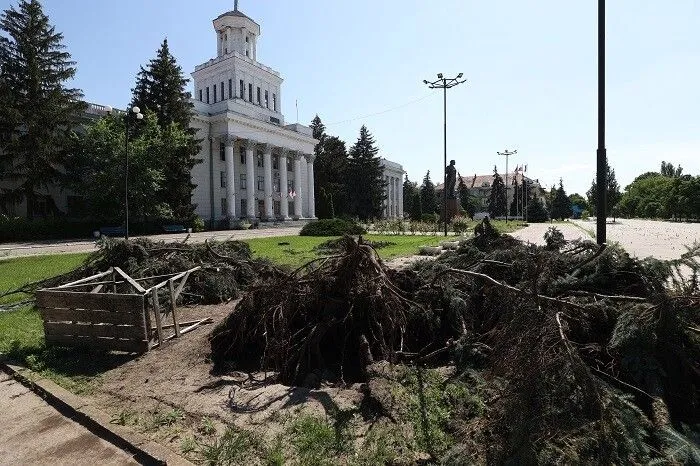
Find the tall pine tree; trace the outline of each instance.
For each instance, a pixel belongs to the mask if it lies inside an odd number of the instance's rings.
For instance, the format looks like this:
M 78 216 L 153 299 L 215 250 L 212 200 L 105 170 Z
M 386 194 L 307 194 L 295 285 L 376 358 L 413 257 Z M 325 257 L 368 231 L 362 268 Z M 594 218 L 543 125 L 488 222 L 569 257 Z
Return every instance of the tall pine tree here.
M 488 207 L 489 215 L 493 218 L 503 216 L 506 214 L 507 202 L 505 185 L 502 177 L 498 174 L 497 167 L 494 165 L 494 172 L 490 195 L 489 198 Z
M 436 213 L 438 208 L 436 192 L 434 183 L 430 180 L 430 171 L 427 171 L 420 188 L 421 205 L 423 214 L 432 214 Z
M 458 172 L 458 193 L 461 207 L 466 213 L 472 219 L 476 210 L 475 205 L 475 201 L 471 195 L 469 189 L 460 174 Z
M 347 214 L 348 204 L 347 178 L 348 166 L 348 159 L 345 143 L 337 137 L 327 135 L 323 123 L 317 114 L 311 124 L 314 138 L 320 141 L 315 148 L 316 159 L 314 166 L 316 197 L 316 213 L 319 218 L 332 218 Z
M 403 183 L 403 204 L 405 212 L 410 212 L 412 208 L 413 197 L 418 191 L 417 183 L 410 181 L 407 175 L 405 175 L 405 179 Z
M 564 189 L 563 184 L 563 180 L 560 178 L 559 188 L 556 190 L 552 204 L 551 218 L 563 220 L 563 219 L 571 217 L 573 212 L 572 209 L 571 202 Z
M 350 156 L 348 170 L 347 182 L 349 197 L 349 211 L 351 215 L 364 219 L 379 218 L 382 214 L 382 205 L 386 195 L 385 191 L 386 187 L 383 177 L 383 171 L 378 155 L 379 149 L 375 147 L 375 141 L 364 124 L 360 131 L 360 135 L 357 141 L 350 150 Z
M 610 216 L 613 209 L 619 201 L 622 196 L 619 185 L 615 176 L 615 172 L 606 161 L 607 172 L 606 181 L 606 207 L 605 212 L 606 216 Z M 594 178 L 590 190 L 586 193 L 590 205 L 596 215 L 598 215 L 597 208 L 597 184 Z
M 46 189 L 53 186 L 62 186 L 63 176 L 61 168 L 71 148 L 71 133 L 85 107 L 81 90 L 66 87 L 64 83 L 74 77 L 76 72 L 75 63 L 63 44 L 63 35 L 54 29 L 38 0 L 21 0 L 16 8 L 12 7 L 4 11 L 0 20 L 0 125 L 0 178 L 11 182 L 0 196 L 1 204 L 10 205 L 26 201 L 26 216 L 30 219 L 35 218 L 37 202 L 41 197 L 55 210 L 55 203 L 46 193 Z
M 167 138 L 168 132 L 175 133 L 185 132 L 188 141 L 181 148 L 167 155 L 163 163 L 165 182 L 154 203 L 165 202 L 171 207 L 174 216 L 179 219 L 188 219 L 193 216 L 195 207 L 190 200 L 195 186 L 192 182 L 191 173 L 192 169 L 197 162 L 196 157 L 200 150 L 200 141 L 196 137 L 196 130 L 190 127 L 190 122 L 193 112 L 193 105 L 190 100 L 190 95 L 186 89 L 189 81 L 184 75 L 174 56 L 170 52 L 167 39 L 165 39 L 158 51 L 156 58 L 152 59 L 147 68 L 141 67 L 133 93 L 131 106 L 137 106 L 143 111 L 150 111 L 156 115 L 158 124 Z M 137 125 L 136 130 L 141 127 Z

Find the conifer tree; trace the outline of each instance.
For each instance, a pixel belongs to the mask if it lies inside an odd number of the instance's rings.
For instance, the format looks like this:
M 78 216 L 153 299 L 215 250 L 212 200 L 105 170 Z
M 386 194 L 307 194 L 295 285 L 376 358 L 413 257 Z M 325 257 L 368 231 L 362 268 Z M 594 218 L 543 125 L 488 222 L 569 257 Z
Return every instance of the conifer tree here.
M 613 209 L 619 201 L 622 196 L 619 185 L 616 179 L 614 169 L 611 169 L 610 165 L 606 163 L 607 168 L 606 185 L 606 217 L 611 214 Z M 595 210 L 597 207 L 597 190 L 596 181 L 594 178 L 590 190 L 586 193 L 590 205 L 596 214 Z
M 146 68 L 142 67 L 138 73 L 136 85 L 132 91 L 133 95 L 131 106 L 138 106 L 141 110 L 153 112 L 156 116 L 158 124 L 166 137 L 168 132 L 179 134 L 180 130 L 185 132 L 188 142 L 179 150 L 166 155 L 166 159 L 161 161 L 163 166 L 165 179 L 163 187 L 154 202 L 164 202 L 170 205 L 174 216 L 179 219 L 188 219 L 193 216 L 195 207 L 191 202 L 192 192 L 195 187 L 191 178 L 191 170 L 197 162 L 196 157 L 200 150 L 200 141 L 196 137 L 196 131 L 190 127 L 190 120 L 193 113 L 193 106 L 186 88 L 189 81 L 184 75 L 174 56 L 170 52 L 166 38 L 159 49 L 155 58 L 151 60 Z M 141 126 L 134 126 L 137 135 Z
M 421 195 L 419 191 L 416 190 L 413 195 L 411 202 L 411 207 L 410 214 L 411 220 L 417 221 L 421 220 L 423 215 Z
M 348 195 L 347 186 L 348 158 L 345 142 L 334 136 L 326 135 L 325 127 L 317 114 L 311 124 L 314 138 L 320 141 L 315 148 L 316 159 L 314 165 L 315 187 L 317 194 L 315 201 L 316 205 L 316 213 L 319 218 L 332 218 L 347 214 Z
M 503 216 L 506 214 L 507 202 L 505 185 L 503 180 L 498 173 L 496 165 L 494 167 L 494 172 L 490 195 L 489 198 L 488 207 L 489 215 L 493 218 Z
M 364 124 L 360 131 L 360 135 L 357 141 L 350 150 L 350 158 L 348 164 L 348 171 L 347 182 L 349 197 L 350 214 L 363 219 L 379 218 L 382 214 L 382 205 L 386 195 L 385 191 L 386 187 L 383 177 L 383 171 L 378 154 L 379 150 L 375 145 L 375 141 Z
M 513 180 L 512 184 L 514 191 L 513 198 L 510 205 L 509 210 L 509 214 L 514 217 L 521 214 L 520 206 L 521 206 L 520 202 L 522 198 L 522 194 L 521 192 L 522 188 L 521 184 L 519 184 L 516 176 Z
M 572 213 L 571 201 L 564 190 L 562 178 L 560 180 L 559 188 L 557 189 L 552 202 L 552 212 L 551 217 L 554 219 L 558 219 L 563 220 L 563 219 L 571 217 Z
M 468 188 L 460 174 L 458 172 L 458 192 L 460 203 L 461 208 L 465 211 L 470 218 L 473 218 L 475 211 L 474 200 L 473 200 Z
M 414 195 L 419 192 L 416 182 L 411 182 L 406 174 L 405 179 L 403 185 L 403 201 L 404 211 L 411 212 L 413 200 Z
M 3 191 L 0 204 L 16 204 L 26 200 L 26 215 L 30 220 L 36 216 L 35 207 L 38 199 L 43 196 L 55 209 L 55 204 L 42 191 L 50 186 L 63 186 L 63 176 L 61 168 L 71 147 L 72 131 L 85 107 L 80 90 L 66 87 L 66 82 L 75 76 L 75 63 L 63 44 L 63 35 L 54 29 L 38 0 L 21 0 L 16 8 L 11 7 L 3 12 L 0 21 L 0 146 L 0 178 L 10 181 L 10 186 Z
M 427 171 L 420 188 L 420 192 L 422 212 L 425 214 L 432 214 L 436 212 L 438 207 L 436 194 L 435 190 L 435 186 L 430 178 L 430 171 Z

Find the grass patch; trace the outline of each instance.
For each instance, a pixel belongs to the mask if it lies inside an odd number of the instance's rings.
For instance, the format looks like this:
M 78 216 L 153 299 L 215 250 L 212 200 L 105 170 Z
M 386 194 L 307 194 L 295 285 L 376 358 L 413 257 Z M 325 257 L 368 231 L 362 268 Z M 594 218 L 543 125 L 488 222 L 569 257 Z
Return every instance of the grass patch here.
M 24 257 L 0 260 L 0 293 L 16 289 L 23 285 L 48 278 L 71 271 L 80 266 L 88 255 L 87 253 L 78 253 L 74 254 L 67 254 Z M 0 298 L 0 304 L 6 304 L 21 301 L 28 298 L 28 296 L 19 294 Z
M 254 256 L 266 258 L 278 264 L 294 267 L 298 267 L 323 255 L 319 253 L 318 247 L 333 237 L 315 237 L 288 236 L 273 238 L 258 238 L 245 240 L 250 246 Z M 382 259 L 389 259 L 417 254 L 420 246 L 429 245 L 434 246 L 446 238 L 438 236 L 418 236 L 406 235 L 402 236 L 369 234 L 362 237 L 372 241 L 394 243 L 377 250 Z M 451 239 L 455 237 L 447 237 Z

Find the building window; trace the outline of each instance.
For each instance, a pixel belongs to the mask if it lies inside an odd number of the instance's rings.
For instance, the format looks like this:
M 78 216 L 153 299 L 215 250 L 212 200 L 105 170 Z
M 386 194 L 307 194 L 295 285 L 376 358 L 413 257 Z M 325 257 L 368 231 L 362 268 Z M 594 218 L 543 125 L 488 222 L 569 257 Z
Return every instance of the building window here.
M 290 179 L 288 179 L 287 186 L 287 194 L 292 193 L 294 190 L 294 181 Z
M 239 81 L 240 93 L 240 98 L 245 100 L 245 88 L 244 81 L 242 80 Z
M 294 164 L 294 160 L 292 157 L 288 157 L 287 160 L 287 171 L 289 172 L 293 171 Z
M 220 174 L 220 187 L 222 188 L 226 188 L 226 173 L 225 171 L 221 171 Z
M 276 113 L 277 109 L 277 102 L 276 95 L 277 94 L 273 93 L 273 109 Z
M 279 193 L 281 188 L 281 181 L 279 177 L 275 177 L 274 182 L 274 187 L 273 185 L 274 192 Z
M 261 191 L 264 190 L 264 176 L 258 176 L 257 179 L 257 190 Z
M 249 41 L 249 37 L 247 35 L 245 39 L 246 43 L 250 42 Z
M 245 215 L 247 211 L 247 199 L 243 198 L 242 200 L 241 198 L 241 217 L 245 216 Z
M 269 109 L 269 94 L 267 90 L 266 89 L 264 94 L 265 102 L 265 107 Z
M 223 216 L 227 216 L 228 214 L 227 198 L 221 198 L 221 215 Z
M 220 96 L 222 101 L 225 100 L 225 95 L 224 82 L 221 82 L 220 93 L 221 94 Z
M 240 163 L 243 165 L 247 164 L 246 163 L 246 152 L 244 147 L 241 147 L 240 150 Z
M 209 104 L 210 102 L 210 90 L 208 86 L 206 89 L 206 103 Z
M 217 86 L 215 83 L 213 86 L 213 102 L 216 103 L 217 101 Z
M 260 105 L 261 103 L 261 88 L 259 87 L 257 87 L 257 104 Z
M 253 87 L 251 83 L 249 83 L 248 86 L 248 101 L 253 102 Z
M 225 144 L 222 142 L 220 142 L 220 159 L 221 161 L 225 161 Z
M 281 209 L 280 205 L 281 205 L 280 201 L 273 201 L 273 209 L 274 215 L 278 217 L 279 216 L 281 215 Z
M 199 91 L 199 99 L 201 103 L 203 100 L 203 92 L 201 88 Z
M 243 190 L 247 190 L 247 176 L 245 173 L 241 173 L 240 176 L 240 189 Z
M 272 160 L 272 168 L 275 169 L 279 169 L 279 156 L 277 155 L 273 155 Z
M 231 99 L 233 98 L 233 80 L 231 79 L 229 79 L 228 84 L 228 98 Z
M 256 159 L 257 161 L 257 167 L 262 167 L 264 166 L 263 161 L 263 157 L 261 152 L 258 152 Z

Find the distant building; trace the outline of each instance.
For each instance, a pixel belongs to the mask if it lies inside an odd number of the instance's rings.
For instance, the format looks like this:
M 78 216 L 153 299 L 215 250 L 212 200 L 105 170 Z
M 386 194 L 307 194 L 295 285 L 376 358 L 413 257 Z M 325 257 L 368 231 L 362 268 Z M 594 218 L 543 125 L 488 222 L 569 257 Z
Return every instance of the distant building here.
M 472 176 L 461 176 L 462 180 L 469 190 L 470 195 L 477 199 L 477 203 L 481 208 L 482 213 L 488 212 L 488 205 L 493 179 L 493 174 L 485 175 L 479 175 L 475 174 Z M 546 195 L 544 190 L 541 186 L 538 179 L 533 179 L 525 176 L 523 172 L 519 171 L 508 174 L 507 199 L 507 207 L 509 210 L 515 191 L 512 180 L 516 179 L 519 186 L 522 186 L 525 181 L 527 183 L 530 195 L 534 197 L 544 204 L 546 200 Z M 442 193 L 443 187 L 442 183 L 436 186 L 436 192 Z M 505 184 L 505 174 L 501 174 Z M 460 184 L 458 179 L 456 189 Z
M 392 219 L 403 218 L 404 211 L 403 200 L 403 183 L 405 172 L 400 164 L 381 158 L 380 163 L 383 168 L 384 181 L 386 182 L 383 216 L 386 219 Z

